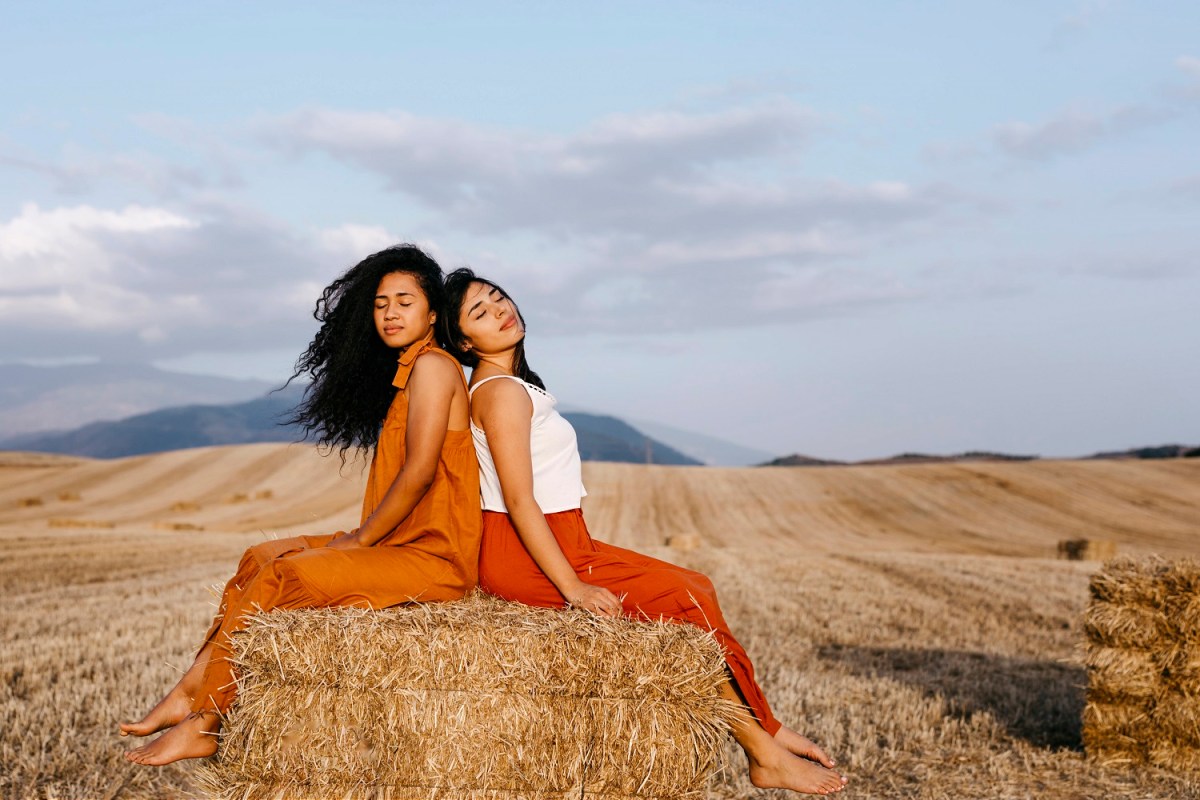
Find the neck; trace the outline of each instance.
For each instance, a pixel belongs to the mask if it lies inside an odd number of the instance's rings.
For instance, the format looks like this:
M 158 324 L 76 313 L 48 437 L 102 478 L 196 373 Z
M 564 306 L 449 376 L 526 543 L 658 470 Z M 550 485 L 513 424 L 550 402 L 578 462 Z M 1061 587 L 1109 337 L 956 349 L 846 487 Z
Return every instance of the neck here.
M 505 374 L 514 375 L 514 365 L 515 351 L 510 349 L 499 353 L 479 356 L 479 363 L 476 368 L 480 366 L 487 365 Z

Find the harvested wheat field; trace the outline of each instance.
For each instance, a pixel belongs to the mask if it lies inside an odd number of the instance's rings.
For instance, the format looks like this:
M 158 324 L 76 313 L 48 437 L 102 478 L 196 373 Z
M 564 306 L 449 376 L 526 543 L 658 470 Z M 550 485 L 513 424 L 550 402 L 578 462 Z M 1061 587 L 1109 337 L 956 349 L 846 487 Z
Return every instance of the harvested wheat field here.
M 715 580 L 729 621 L 754 660 L 778 716 L 831 749 L 853 781 L 843 796 L 866 798 L 1200 798 L 1200 777 L 1148 767 L 1106 766 L 1084 758 L 1081 741 L 1085 688 L 1083 615 L 1096 562 L 1056 560 L 1056 543 L 1067 538 L 1114 541 L 1122 555 L 1200 556 L 1200 460 L 941 464 L 839 468 L 716 469 L 587 464 L 588 520 L 595 536 L 703 570 Z M 365 470 L 302 446 L 250 445 L 102 461 L 16 454 L 0 454 L 0 586 L 3 590 L 0 663 L 0 796 L 7 798 L 162 798 L 195 796 L 192 764 L 155 770 L 126 765 L 115 722 L 144 712 L 186 666 L 214 608 L 208 587 L 226 580 L 243 548 L 264 536 L 333 530 L 355 525 Z M 709 789 L 712 798 L 772 797 L 745 782 L 734 745 L 725 745 L 732 766 Z

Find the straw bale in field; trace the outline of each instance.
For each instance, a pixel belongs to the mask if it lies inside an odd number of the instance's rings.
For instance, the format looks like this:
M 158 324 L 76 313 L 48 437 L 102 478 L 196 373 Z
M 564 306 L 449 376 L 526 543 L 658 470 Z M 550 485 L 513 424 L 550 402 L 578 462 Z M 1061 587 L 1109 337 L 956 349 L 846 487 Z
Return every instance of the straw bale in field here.
M 692 533 L 686 533 L 682 534 L 675 534 L 667 537 L 666 544 L 673 549 L 684 551 L 689 551 L 699 548 L 702 544 L 702 539 L 698 534 Z
M 460 602 L 411 606 L 381 611 L 338 609 L 279 611 L 256 616 L 234 642 L 240 676 L 239 697 L 225 726 L 218 757 L 201 769 L 200 781 L 214 797 L 243 800 L 261 797 L 411 798 L 674 798 L 699 797 L 718 765 L 722 742 L 735 707 L 718 696 L 726 667 L 713 636 L 691 625 L 599 618 L 582 611 L 533 609 L 477 593 Z
M 1083 722 L 1083 741 L 1089 753 L 1105 763 L 1150 763 L 1167 769 L 1200 770 L 1200 564 L 1189 560 L 1169 562 L 1156 557 L 1142 560 L 1122 559 L 1109 562 L 1090 582 L 1092 601 L 1085 615 L 1084 628 L 1089 640 L 1086 658 L 1089 676 L 1088 699 Z
M 1149 758 L 1150 762 L 1157 766 L 1167 769 L 1181 771 L 1200 771 L 1200 748 L 1194 747 L 1182 747 L 1172 743 L 1156 743 L 1150 747 Z
M 1158 607 L 1162 604 L 1164 587 L 1163 577 L 1172 567 L 1171 561 L 1153 556 L 1144 559 L 1124 558 L 1106 563 L 1102 570 L 1093 575 L 1089 583 L 1089 589 L 1093 600 L 1106 601 L 1120 606 L 1135 605 Z
M 1200 749 L 1200 698 L 1172 692 L 1165 694 L 1159 698 L 1152 713 L 1152 720 L 1163 738 L 1179 745 Z
M 1167 638 L 1170 626 L 1166 615 L 1162 609 L 1140 605 L 1111 603 L 1093 600 L 1085 612 L 1084 619 L 1084 628 L 1092 645 L 1137 650 L 1150 650 Z
M 1115 542 L 1103 540 L 1073 539 L 1071 540 L 1059 540 L 1057 547 L 1059 558 L 1070 560 L 1101 561 L 1107 561 L 1116 557 L 1117 553 L 1117 547 Z
M 104 529 L 111 529 L 115 528 L 115 523 L 109 521 L 69 518 L 49 518 L 47 521 L 47 527 L 58 528 Z
M 1145 743 L 1152 739 L 1153 723 L 1146 708 L 1139 704 L 1110 703 L 1095 700 L 1090 697 L 1083 714 L 1083 741 L 1087 754 L 1108 765 L 1144 763 L 1147 759 L 1149 751 Z
M 1093 697 L 1111 699 L 1121 702 L 1145 703 L 1151 701 L 1162 688 L 1162 669 L 1150 652 L 1113 647 L 1095 646 L 1088 650 L 1086 663 L 1089 673 L 1089 689 Z

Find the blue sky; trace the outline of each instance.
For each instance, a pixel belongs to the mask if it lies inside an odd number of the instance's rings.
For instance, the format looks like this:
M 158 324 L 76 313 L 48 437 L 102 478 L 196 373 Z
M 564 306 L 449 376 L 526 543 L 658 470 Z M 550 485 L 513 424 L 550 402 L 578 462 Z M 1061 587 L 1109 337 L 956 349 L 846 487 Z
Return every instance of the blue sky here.
M 818 3 L 524 3 L 469 4 L 210 4 L 0 4 L 0 216 L 0 360 L 126 359 L 215 374 L 282 378 L 314 329 L 309 310 L 320 288 L 362 256 L 397 239 L 423 243 L 449 268 L 469 264 L 507 286 L 530 322 L 530 357 L 564 404 L 694 429 L 772 452 L 855 458 L 909 451 L 999 450 L 1057 455 L 1200 438 L 1197 421 L 1200 273 L 1200 7 L 1188 2 Z

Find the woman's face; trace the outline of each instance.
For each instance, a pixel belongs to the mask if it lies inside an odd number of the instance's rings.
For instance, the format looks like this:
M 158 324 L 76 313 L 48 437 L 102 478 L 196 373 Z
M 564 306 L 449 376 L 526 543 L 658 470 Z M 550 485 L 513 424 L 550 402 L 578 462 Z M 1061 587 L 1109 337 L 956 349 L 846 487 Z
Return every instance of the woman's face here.
M 459 327 L 467 339 L 469 347 L 481 355 L 500 353 L 515 347 L 525 336 L 524 324 L 511 299 L 493 285 L 477 280 L 468 286 L 459 314 Z
M 374 305 L 374 320 L 376 329 L 383 342 L 390 348 L 404 348 L 422 339 L 429 333 L 436 318 L 436 313 L 430 309 L 428 299 L 414 276 L 404 272 L 393 272 L 384 276 L 377 287 Z

